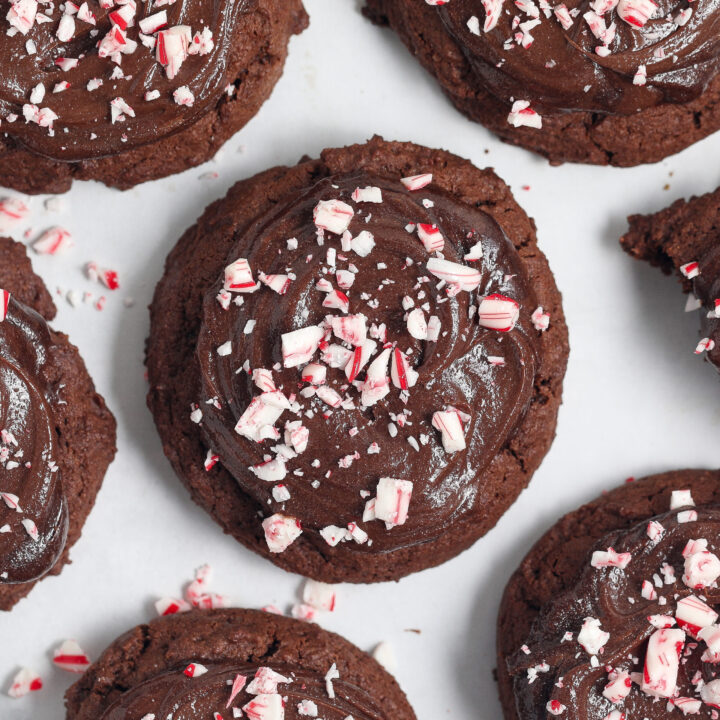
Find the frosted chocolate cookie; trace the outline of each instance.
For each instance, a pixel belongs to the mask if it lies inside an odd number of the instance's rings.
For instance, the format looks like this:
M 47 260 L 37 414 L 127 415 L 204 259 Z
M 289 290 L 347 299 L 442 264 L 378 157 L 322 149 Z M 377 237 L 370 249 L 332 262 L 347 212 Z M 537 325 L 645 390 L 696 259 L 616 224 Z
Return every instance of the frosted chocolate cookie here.
M 367 144 L 322 152 L 321 159 L 270 170 L 236 185 L 224 199 L 213 204 L 172 250 L 152 304 L 147 356 L 150 385 L 149 402 L 169 460 L 196 502 L 208 510 L 227 533 L 284 568 L 319 580 L 363 582 L 390 580 L 446 561 L 486 533 L 525 487 L 553 440 L 568 349 L 560 296 L 545 259 L 536 244 L 534 226 L 496 175 L 446 152 L 375 138 Z
M 67 720 L 135 720 L 245 717 L 251 720 L 295 720 L 310 717 L 337 720 L 415 720 L 415 715 L 398 684 L 375 660 L 339 636 L 308 623 L 254 610 L 225 609 L 193 612 L 161 618 L 135 628 L 116 640 L 66 694 Z
M 300 0 L 218 0 L 165 0 L 141 4 L 131 0 L 90 0 L 80 3 L 52 3 L 33 0 L 11 0 L 0 13 L 4 41 L 0 45 L 0 184 L 27 193 L 54 193 L 68 191 L 73 180 L 96 180 L 122 189 L 177 173 L 210 160 L 223 143 L 255 116 L 281 74 L 290 36 L 303 30 L 308 21 Z
M 542 154 L 554 164 L 574 162 L 628 166 L 656 162 L 683 149 L 720 128 L 720 4 L 715 0 L 658 0 L 599 0 L 550 3 L 545 0 L 382 0 L 367 0 L 366 13 L 378 23 L 389 25 L 440 84 L 454 105 L 471 119 L 483 124 L 505 141 Z
M 620 240 L 622 247 L 632 256 L 658 266 L 667 274 L 674 273 L 682 281 L 684 290 L 689 294 L 687 309 L 701 311 L 701 338 L 695 350 L 697 354 L 703 353 L 716 367 L 720 366 L 720 189 L 706 195 L 692 198 L 688 201 L 679 200 L 667 209 L 651 215 L 636 215 L 629 218 L 630 229 Z
M 42 281 L 33 272 L 23 246 L 8 239 L 0 239 L 0 442 L 0 610 L 8 610 L 31 590 L 35 582 L 50 574 L 58 574 L 69 559 L 69 550 L 79 537 L 85 520 L 93 505 L 107 468 L 115 453 L 115 423 L 102 398 L 97 394 L 81 358 L 66 336 L 50 329 L 46 322 L 55 316 L 55 307 Z
M 505 720 L 557 717 L 588 720 L 661 719 L 691 715 L 715 719 L 720 701 L 720 681 L 716 672 L 720 655 L 719 594 L 717 581 L 720 576 L 720 474 L 716 471 L 684 470 L 657 475 L 623 485 L 560 519 L 534 546 L 510 580 L 502 602 L 498 625 L 498 676 Z

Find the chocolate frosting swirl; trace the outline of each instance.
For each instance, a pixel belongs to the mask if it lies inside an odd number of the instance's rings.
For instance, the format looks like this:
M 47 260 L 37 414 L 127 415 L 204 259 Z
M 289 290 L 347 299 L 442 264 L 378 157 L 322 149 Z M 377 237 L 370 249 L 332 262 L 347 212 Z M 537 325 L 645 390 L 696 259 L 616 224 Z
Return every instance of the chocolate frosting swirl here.
M 606 26 L 616 25 L 615 37 L 606 46 L 610 53 L 603 57 L 595 51 L 603 43 L 595 37 L 583 16 L 596 5 L 586 0 L 570 0 L 564 3 L 571 14 L 577 13 L 570 27 L 565 30 L 552 11 L 561 3 L 532 2 L 541 23 L 527 31 L 533 39 L 528 49 L 518 45 L 514 36 L 523 29 L 517 23 L 531 22 L 536 18 L 505 1 L 496 28 L 483 32 L 485 13 L 481 0 L 451 0 L 437 9 L 447 30 L 462 50 L 482 86 L 504 101 L 527 100 L 538 111 L 550 114 L 565 111 L 584 111 L 626 115 L 667 102 L 682 103 L 698 97 L 720 70 L 720 0 L 657 0 L 657 9 L 642 28 L 631 25 L 620 17 L 617 7 L 603 14 Z M 647 69 L 646 85 L 633 84 L 635 75 L 641 65 Z M 480 19 L 480 35 L 470 32 L 467 24 L 472 15 Z M 685 25 L 673 22 L 681 11 L 692 11 Z
M 300 519 L 305 535 L 325 546 L 317 533 L 324 528 L 359 523 L 370 538 L 370 543 L 346 545 L 360 553 L 388 552 L 434 540 L 466 512 L 484 503 L 481 476 L 518 427 L 532 397 L 538 364 L 539 335 L 530 318 L 538 303 L 531 282 L 514 247 L 498 224 L 479 208 L 467 206 L 434 186 L 408 193 L 397 179 L 360 172 L 325 178 L 282 202 L 238 236 L 227 263 L 246 257 L 255 274 L 289 273 L 293 278 L 284 296 L 262 285 L 256 293 L 242 295 L 244 304 L 224 310 L 216 299 L 224 284 L 222 278 L 206 293 L 197 353 L 201 370 L 199 407 L 203 415 L 201 429 L 207 447 L 260 507 Z M 368 324 L 387 325 L 387 342 L 409 351 L 409 365 L 419 373 L 418 383 L 405 394 L 391 384 L 389 394 L 377 403 L 363 408 L 357 387 L 349 385 L 343 369 L 327 369 L 327 384 L 353 404 L 332 410 L 317 397 L 302 397 L 299 368 L 282 366 L 281 335 L 341 314 L 322 306 L 325 294 L 315 287 L 320 279 L 336 280 L 326 261 L 327 251 L 337 252 L 337 269 L 356 268 L 354 284 L 347 292 L 350 314 L 364 313 Z M 283 482 L 291 497 L 280 503 L 273 498 L 273 483 L 261 480 L 247 469 L 268 458 L 273 442 L 256 443 L 235 433 L 234 426 L 258 391 L 245 367 L 271 369 L 274 382 L 285 395 L 296 394 L 297 413 L 286 411 L 277 424 L 299 420 L 310 430 L 307 449 L 287 463 L 288 473 Z M 449 297 L 426 267 L 430 256 L 415 234 L 405 229 L 408 223 L 436 224 L 445 239 L 444 259 L 468 265 L 463 256 L 480 241 L 483 257 L 473 265 L 482 273 L 478 289 Z M 313 222 L 313 210 L 319 202 L 333 199 L 349 203 L 355 211 L 348 230 L 354 237 L 364 230 L 373 233 L 376 245 L 367 257 L 341 250 L 340 237 L 327 231 L 320 247 Z M 366 501 L 384 475 L 414 482 L 407 523 L 388 529 L 379 521 L 360 522 Z M 499 292 L 520 304 L 519 321 L 509 333 L 480 327 L 476 311 L 480 297 Z M 464 423 L 465 449 L 446 453 L 439 433 L 431 424 L 433 412 L 455 407 L 470 418 Z M 408 331 L 401 299 L 411 296 L 442 324 L 438 342 L 413 339 Z M 353 190 L 368 187 L 381 188 L 383 203 L 353 202 Z M 217 347 L 231 340 L 231 354 L 221 357 Z M 287 239 L 297 239 L 297 250 L 287 250 Z M 254 329 L 246 335 L 248 321 L 255 321 Z M 381 341 L 370 362 L 383 350 Z M 493 358 L 504 358 L 504 364 L 492 363 Z M 357 378 L 364 381 L 367 365 Z M 379 452 L 368 453 L 375 443 Z
M 58 446 L 51 406 L 62 401 L 59 395 L 61 388 L 52 385 L 47 372 L 53 345 L 49 329 L 43 318 L 31 309 L 10 298 L 7 315 L 0 325 L 0 431 L 0 493 L 7 494 L 0 501 L 0 582 L 20 583 L 38 579 L 54 566 L 64 547 L 68 528 L 68 509 L 57 464 Z M 33 522 L 37 529 L 37 539 L 23 524 Z
M 520 650 L 509 660 L 519 718 L 550 718 L 555 716 L 546 707 L 550 700 L 557 700 L 565 707 L 558 715 L 565 720 L 603 720 L 615 709 L 628 718 L 664 719 L 670 716 L 666 698 L 654 698 L 642 691 L 634 680 L 630 692 L 621 703 L 613 703 L 601 694 L 608 681 L 608 668 L 641 674 L 649 637 L 658 629 L 647 620 L 652 615 L 674 615 L 678 601 L 693 594 L 718 611 L 720 592 L 716 584 L 699 590 L 690 589 L 682 580 L 684 562 L 683 551 L 689 541 L 701 538 L 708 540 L 707 550 L 716 554 L 720 549 L 720 507 L 697 508 L 697 522 L 678 522 L 678 510 L 651 518 L 663 525 L 664 533 L 659 541 L 648 538 L 648 520 L 628 530 L 611 533 L 597 543 L 592 550 L 606 551 L 610 546 L 619 553 L 631 553 L 631 559 L 625 570 L 614 567 L 591 567 L 591 553 L 587 559 L 587 566 L 572 589 L 561 595 L 541 611 L 527 640 L 526 650 Z M 716 678 L 717 666 L 700 660 L 706 645 L 688 635 L 678 672 L 676 696 L 700 700 L 698 677 L 708 682 Z M 609 638 L 594 667 L 588 652 L 577 642 L 577 635 L 587 617 L 600 620 L 602 630 L 609 633 Z M 643 581 L 653 582 L 658 597 L 653 600 L 644 599 L 640 592 Z M 666 563 L 675 570 L 675 580 L 669 583 L 661 568 Z M 702 703 L 698 717 L 711 717 L 712 707 Z M 571 639 L 563 639 L 566 633 L 572 633 Z M 679 707 L 674 713 L 682 717 Z
M 235 77 L 227 77 L 235 43 L 239 42 L 237 28 L 242 15 L 252 10 L 257 0 L 178 0 L 171 4 L 138 2 L 133 25 L 126 30 L 128 40 L 139 44 L 132 54 L 123 54 L 120 66 L 109 57 L 100 58 L 97 45 L 112 29 L 110 14 L 127 5 L 103 9 L 97 0 L 89 0 L 88 7 L 97 19 L 96 27 L 76 18 L 74 35 L 69 41 L 61 42 L 57 35 L 63 4 L 49 4 L 48 22 L 34 25 L 27 35 L 19 33 L 0 42 L 0 118 L 14 114 L 20 117 L 14 122 L 2 121 L 2 129 L 29 150 L 55 160 L 76 161 L 112 155 L 148 144 L 188 127 L 219 102 L 228 84 L 235 81 Z M 169 79 L 164 67 L 156 60 L 155 50 L 147 48 L 140 41 L 139 21 L 161 11 L 167 12 L 167 27 L 188 26 L 194 35 L 207 27 L 212 33 L 213 48 L 209 53 L 190 55 L 183 62 L 176 77 Z M 54 122 L 54 131 L 23 119 L 23 107 L 30 102 L 30 93 L 39 83 L 45 85 L 46 95 L 36 106 L 50 109 L 59 117 Z M 120 96 L 134 111 L 135 118 L 124 112 L 124 120 L 111 121 L 111 101 Z M 187 86 L 195 97 L 192 107 L 176 104 L 172 94 L 181 86 Z M 62 58 L 79 59 L 77 66 L 65 72 L 55 63 Z M 62 92 L 52 92 L 60 82 L 70 82 L 70 87 Z M 25 46 L 28 41 L 34 42 L 38 52 L 29 55 Z M 101 79 L 103 84 L 90 92 L 88 82 Z M 145 96 L 150 90 L 159 92 L 158 99 L 146 100 Z M 123 79 L 112 79 L 111 74 L 120 67 Z M 0 23 L 8 27 L 5 8 L 0 15 Z
M 184 668 L 164 672 L 148 679 L 124 693 L 101 715 L 101 720 L 136 720 L 152 713 L 158 720 L 171 717 L 175 720 L 194 720 L 198 718 L 212 718 L 215 711 L 223 717 L 228 717 L 227 704 L 230 698 L 233 681 L 239 673 L 250 681 L 259 667 L 247 665 L 207 664 L 208 672 L 198 677 L 188 678 L 183 673 Z M 298 704 L 306 699 L 317 704 L 317 716 L 326 720 L 345 720 L 350 715 L 356 720 L 382 720 L 384 716 L 376 700 L 364 689 L 340 679 L 333 680 L 332 685 L 336 697 L 332 699 L 327 694 L 324 677 L 305 671 L 295 672 L 293 668 L 272 665 L 271 669 L 293 681 L 279 684 L 277 691 L 284 699 L 284 718 L 294 720 L 305 717 L 298 712 Z M 236 697 L 231 706 L 240 708 L 255 697 L 243 690 Z

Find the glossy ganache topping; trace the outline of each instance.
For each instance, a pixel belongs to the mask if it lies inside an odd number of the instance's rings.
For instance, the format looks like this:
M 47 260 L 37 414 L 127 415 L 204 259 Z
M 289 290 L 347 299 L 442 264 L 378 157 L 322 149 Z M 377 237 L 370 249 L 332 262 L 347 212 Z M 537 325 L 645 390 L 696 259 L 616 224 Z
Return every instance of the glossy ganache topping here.
M 52 408 L 60 399 L 61 388 L 53 386 L 47 374 L 47 368 L 52 345 L 49 329 L 41 316 L 0 289 L 0 583 L 14 583 L 30 581 L 41 577 L 53 567 L 65 546 L 68 524 L 68 512 L 57 462 L 58 450 Z
M 696 355 L 706 351 L 708 359 L 720 370 L 720 243 L 709 243 L 709 249 L 700 256 L 697 261 L 692 261 L 683 265 L 679 269 L 683 276 L 692 282 L 692 291 L 701 312 L 701 332 L 703 336 L 696 348 Z
M 540 331 L 548 328 L 549 316 L 539 307 L 532 284 L 512 243 L 489 214 L 458 201 L 432 184 L 430 175 L 391 179 L 361 172 L 325 178 L 281 202 L 236 237 L 224 274 L 206 294 L 197 348 L 201 393 L 190 417 L 199 424 L 207 449 L 206 470 L 219 461 L 267 514 L 263 526 L 271 552 L 282 552 L 302 531 L 313 540 L 334 546 L 341 542 L 360 552 L 390 551 L 436 539 L 465 512 L 484 501 L 483 473 L 517 428 L 534 393 Z
M 56 160 L 75 161 L 116 154 L 154 141 L 186 128 L 219 102 L 224 92 L 234 93 L 233 79 L 226 76 L 239 19 L 255 5 L 257 0 L 158 0 L 140 3 L 133 0 L 89 0 L 85 2 L 50 2 L 46 0 L 13 0 L 0 11 L 3 38 L 0 48 L 0 129 L 30 150 Z
M 184 668 L 163 672 L 133 687 L 118 698 L 101 716 L 101 720 L 137 720 L 141 718 L 184 720 L 243 717 L 253 720 L 295 720 L 300 718 L 317 717 L 326 720 L 346 720 L 349 716 L 356 720 L 389 720 L 368 690 L 344 681 L 333 664 L 325 676 L 289 667 L 261 667 L 239 664 L 206 664 L 194 661 Z M 242 715 L 233 714 L 235 710 L 241 710 Z
M 532 125 L 540 120 L 527 112 L 526 103 L 537 112 L 550 114 L 565 111 L 585 111 L 625 115 L 666 102 L 686 102 L 699 96 L 720 70 L 720 0 L 568 0 L 562 3 L 542 0 L 426 0 L 439 6 L 438 11 L 449 33 L 455 38 L 484 87 L 505 102 L 521 103 L 510 118 L 511 123 Z
M 694 715 L 715 719 L 720 702 L 720 591 L 717 586 L 720 575 L 720 508 L 716 506 L 694 507 L 690 491 L 674 491 L 670 511 L 629 529 L 612 533 L 597 543 L 577 584 L 542 610 L 526 643 L 509 662 L 520 718 L 562 718 L 577 720 L 651 720 Z

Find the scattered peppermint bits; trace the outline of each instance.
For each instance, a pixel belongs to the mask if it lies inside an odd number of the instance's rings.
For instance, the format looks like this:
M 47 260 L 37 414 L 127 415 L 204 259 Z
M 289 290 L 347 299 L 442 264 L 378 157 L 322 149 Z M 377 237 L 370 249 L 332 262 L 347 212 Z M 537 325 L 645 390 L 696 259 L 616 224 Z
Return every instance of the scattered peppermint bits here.
M 81 648 L 76 640 L 69 639 L 65 641 L 54 651 L 53 660 L 54 665 L 60 669 L 79 674 L 84 673 L 91 663 L 87 655 Z
M 41 677 L 33 670 L 29 668 L 21 668 L 13 678 L 7 692 L 8 696 L 14 699 L 22 698 L 32 692 L 42 690 L 43 684 Z
M 525 127 L 538 129 L 542 129 L 542 116 L 530 107 L 530 101 L 518 100 L 513 103 L 512 107 L 507 120 L 510 125 L 516 128 L 521 127 Z
M 271 553 L 279 553 L 283 552 L 299 537 L 302 532 L 300 522 L 295 518 L 289 517 L 278 513 L 266 519 L 262 522 L 262 526 L 265 533 L 265 538 L 269 549 Z

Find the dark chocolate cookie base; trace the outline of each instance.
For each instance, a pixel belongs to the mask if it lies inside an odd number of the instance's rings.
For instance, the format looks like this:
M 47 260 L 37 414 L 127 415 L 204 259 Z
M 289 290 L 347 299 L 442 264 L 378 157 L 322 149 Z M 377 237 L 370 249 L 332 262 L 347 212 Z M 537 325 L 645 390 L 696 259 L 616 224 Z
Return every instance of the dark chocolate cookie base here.
M 554 165 L 570 162 L 627 167 L 657 162 L 680 151 L 720 129 L 720 75 L 716 78 L 697 100 L 683 104 L 666 104 L 629 116 L 616 116 L 585 112 L 570 112 L 555 116 L 544 115 L 542 129 L 512 127 L 507 121 L 512 104 L 501 101 L 480 86 L 461 50 L 438 21 L 435 7 L 413 0 L 366 0 L 365 14 L 378 25 L 387 25 L 395 31 L 414 56 L 439 82 L 444 92 L 460 112 L 494 132 L 506 143 L 519 146 L 544 156 Z
M 415 720 L 415 715 L 397 683 L 377 662 L 346 640 L 315 625 L 255 610 L 227 609 L 208 611 L 195 610 L 189 613 L 165 617 L 137 627 L 117 639 L 66 693 L 67 720 L 96 720 L 123 693 L 162 671 L 176 669 L 181 672 L 190 662 L 213 663 L 247 663 L 285 666 L 325 675 L 332 664 L 336 664 L 343 681 L 370 691 L 384 710 L 384 716 L 396 720 Z
M 268 0 L 258 0 L 256 9 L 244 17 L 238 29 L 238 41 L 228 63 L 227 82 L 235 85 L 236 91 L 232 97 L 224 95 L 217 106 L 188 128 L 149 145 L 109 157 L 79 162 L 57 162 L 28 151 L 9 136 L 0 133 L 0 185 L 28 194 L 68 192 L 74 180 L 95 180 L 124 191 L 141 183 L 166 177 L 199 165 L 211 159 L 223 144 L 245 125 L 259 110 L 282 74 L 290 36 L 299 33 L 307 27 L 308 19 L 300 0 L 289 0 L 279 3 Z
M 508 582 L 501 604 L 497 628 L 497 678 L 505 720 L 520 720 L 516 709 L 511 678 L 506 668 L 506 659 L 515 653 L 526 640 L 531 627 L 541 608 L 557 596 L 574 585 L 588 561 L 588 554 L 593 545 L 605 535 L 613 531 L 629 528 L 645 519 L 669 510 L 671 491 L 681 489 L 690 489 L 697 506 L 720 502 L 720 471 L 682 470 L 652 476 L 622 485 L 561 518 L 532 548 Z
M 628 220 L 630 227 L 628 231 L 620 240 L 621 245 L 628 254 L 659 268 L 666 274 L 674 273 L 682 283 L 685 292 L 692 291 L 692 282 L 684 277 L 679 270 L 681 266 L 712 254 L 720 242 L 720 188 L 714 192 L 687 200 L 678 200 L 669 207 L 654 214 L 629 216 Z M 705 357 L 720 369 L 720 347 L 714 347 Z M 714 298 L 701 298 L 705 303 Z
M 107 469 L 115 454 L 115 420 L 105 405 L 104 399 L 97 393 L 78 351 L 64 334 L 51 331 L 55 351 L 53 367 L 57 370 L 56 384 L 64 384 L 67 404 L 54 407 L 59 453 L 57 460 L 69 509 L 69 529 L 65 550 L 49 574 L 57 575 L 69 561 L 70 549 L 79 538 L 86 519 L 93 506 Z M 0 238 L 0 288 L 7 290 L 17 299 L 31 307 L 49 321 L 55 316 L 56 310 L 51 297 L 42 281 L 33 271 L 24 246 L 6 238 Z M 18 584 L 0 584 L 0 610 L 8 611 L 21 599 L 27 595 L 38 581 Z
M 151 332 L 147 347 L 147 363 L 150 385 L 148 400 L 168 459 L 193 498 L 234 538 L 284 569 L 327 582 L 375 582 L 393 580 L 442 563 L 463 551 L 491 529 L 528 483 L 553 441 L 568 352 L 568 341 L 560 294 L 545 258 L 537 246 L 534 224 L 516 203 L 507 185 L 490 170 L 479 170 L 469 162 L 444 151 L 432 150 L 408 143 L 390 143 L 376 137 L 367 144 L 324 151 L 320 160 L 308 160 L 292 168 L 278 167 L 236 184 L 225 198 L 209 206 L 196 225 L 187 231 L 167 258 L 164 276 L 157 287 L 151 309 Z M 513 243 L 535 283 L 537 297 L 551 316 L 550 328 L 540 339 L 541 359 L 532 399 L 523 421 L 485 473 L 474 508 L 461 516 L 446 535 L 432 542 L 383 554 L 358 553 L 342 544 L 330 548 L 318 534 L 303 533 L 284 553 L 269 553 L 257 513 L 264 509 L 244 492 L 220 464 L 207 473 L 202 466 L 206 452 L 198 430 L 189 417 L 191 403 L 196 402 L 198 369 L 194 351 L 201 318 L 201 298 L 221 273 L 235 233 L 241 233 L 252 220 L 291 193 L 308 186 L 326 175 L 353 171 L 359 168 L 398 177 L 432 171 L 435 183 L 495 218 Z

